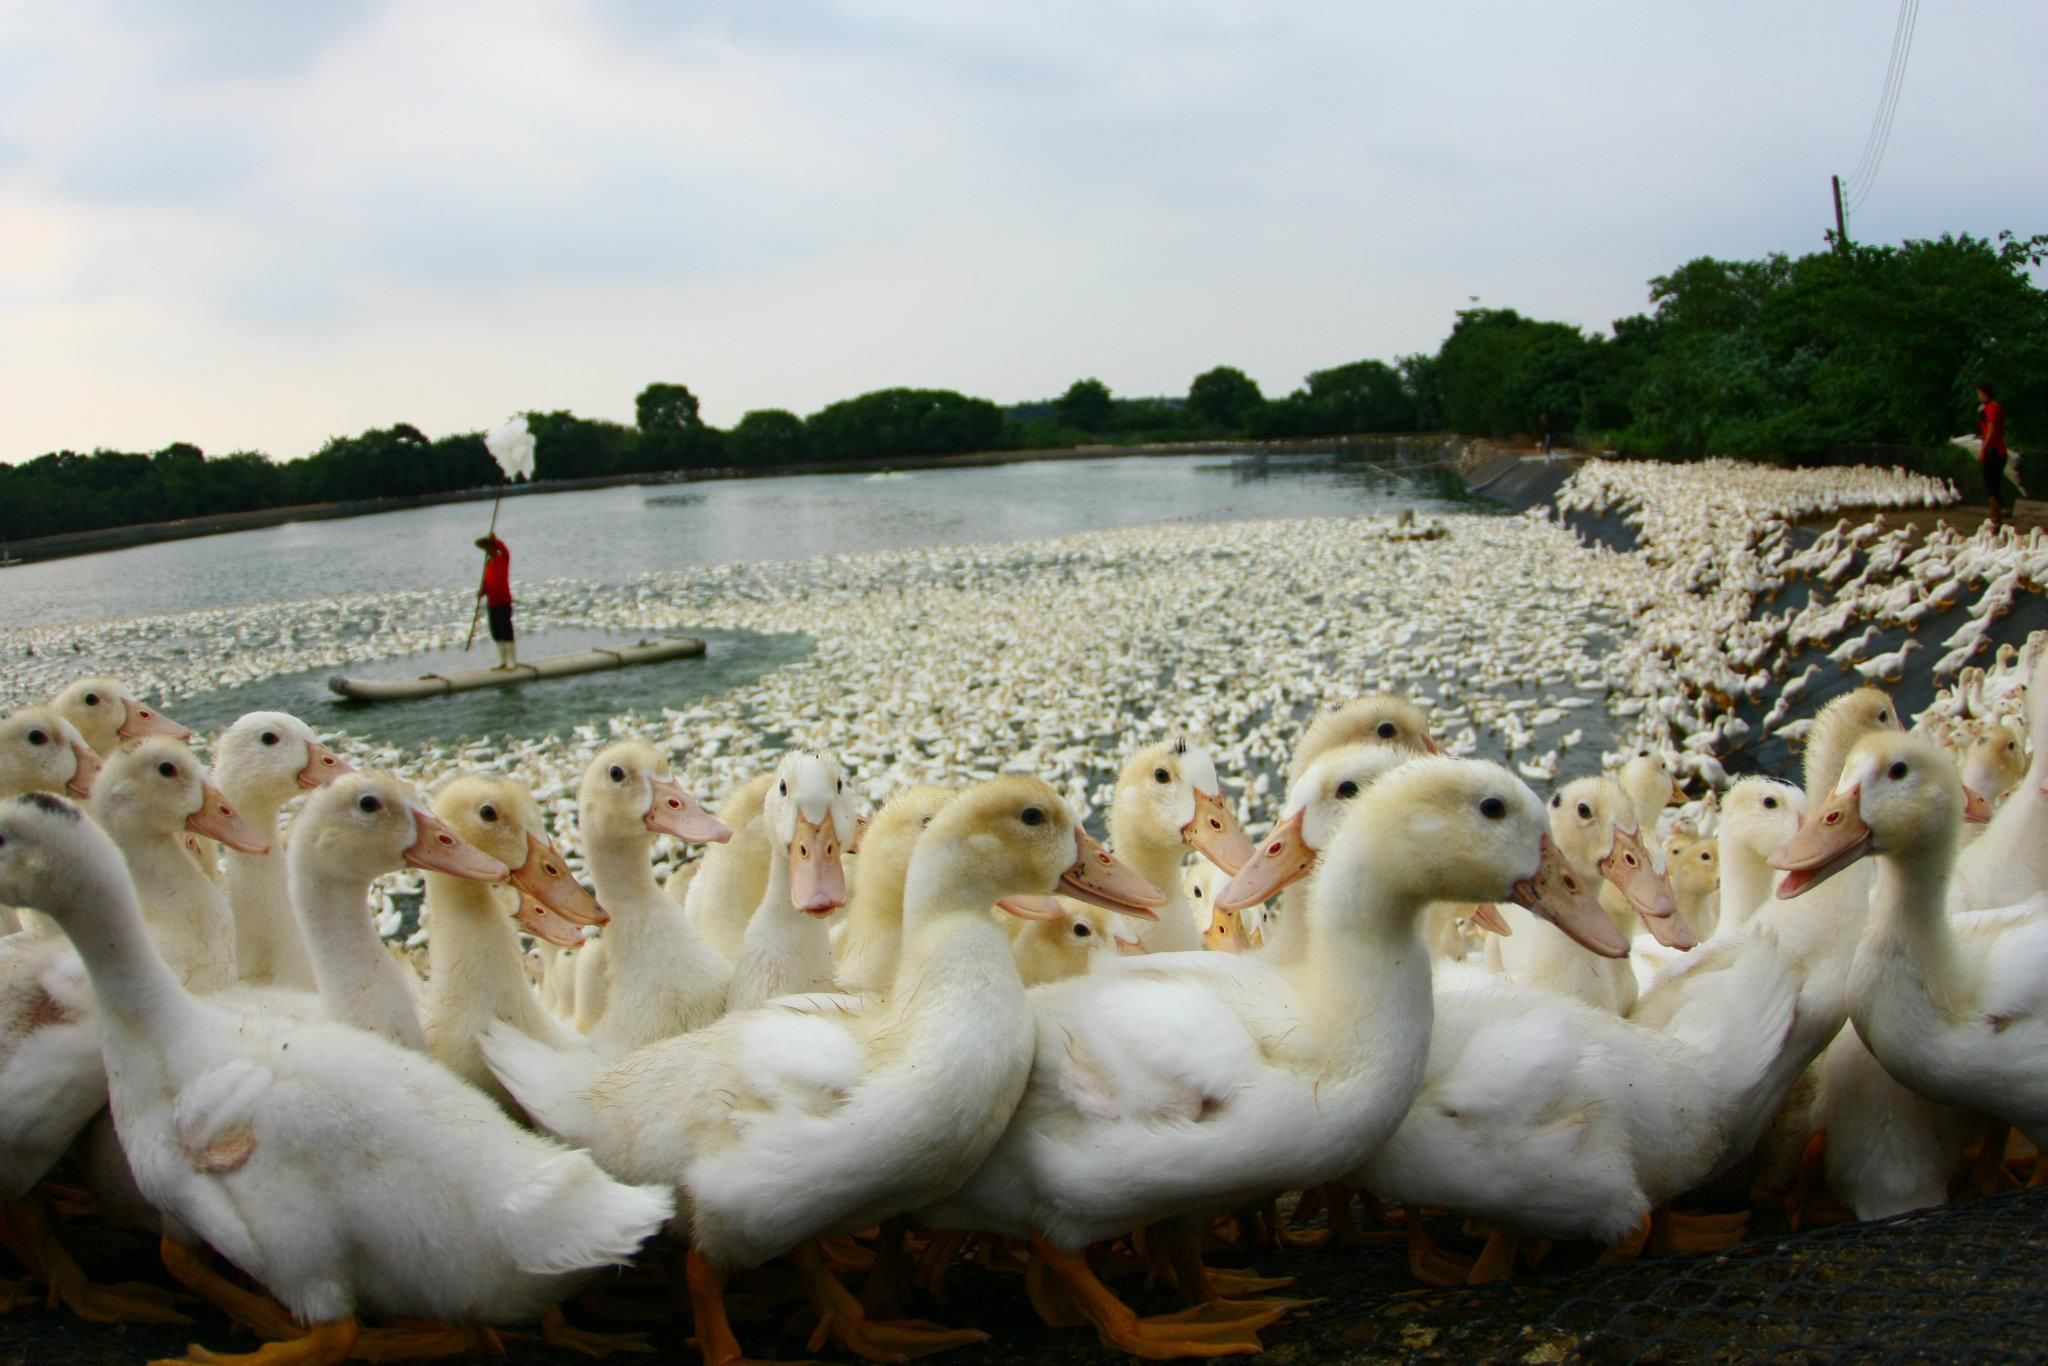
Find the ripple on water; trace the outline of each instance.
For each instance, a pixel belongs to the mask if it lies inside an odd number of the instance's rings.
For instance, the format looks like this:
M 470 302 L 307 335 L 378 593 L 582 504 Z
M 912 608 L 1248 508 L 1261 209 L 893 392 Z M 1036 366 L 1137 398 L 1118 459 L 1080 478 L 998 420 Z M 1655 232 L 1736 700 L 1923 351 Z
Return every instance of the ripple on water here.
M 335 669 L 320 667 L 179 698 L 176 714 L 181 722 L 208 736 L 252 710 L 282 710 L 299 716 L 320 733 L 343 731 L 409 750 L 469 738 L 562 736 L 582 725 L 599 725 L 624 712 L 652 715 L 742 686 L 811 653 L 813 641 L 803 634 L 704 629 L 641 633 L 562 627 L 520 635 L 520 654 L 529 660 L 605 646 L 614 648 L 664 634 L 692 635 L 706 640 L 705 656 L 402 702 L 361 703 L 339 697 L 326 686 Z M 356 678 L 406 678 L 437 671 L 487 667 L 491 657 L 487 640 L 470 651 L 450 649 L 366 662 L 343 671 Z

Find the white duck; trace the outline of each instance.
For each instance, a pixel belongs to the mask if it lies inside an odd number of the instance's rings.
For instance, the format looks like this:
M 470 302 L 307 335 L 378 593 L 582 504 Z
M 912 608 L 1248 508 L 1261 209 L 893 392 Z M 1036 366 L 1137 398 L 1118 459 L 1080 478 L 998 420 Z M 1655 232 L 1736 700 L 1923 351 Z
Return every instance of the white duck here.
M 247 854 L 265 854 L 269 844 L 233 808 L 189 750 L 176 739 L 156 736 L 109 756 L 92 788 L 90 812 L 121 849 L 158 948 L 185 986 L 199 992 L 217 991 L 235 981 L 234 925 L 225 897 L 193 860 L 183 840 L 187 833 L 210 839 Z
M 1206 908 L 1200 915 L 1184 894 L 1181 866 L 1186 855 L 1192 849 L 1226 872 L 1235 872 L 1251 855 L 1251 846 L 1223 795 L 1212 757 L 1206 748 L 1181 739 L 1140 748 L 1121 768 L 1108 821 L 1111 845 L 1120 859 L 1153 885 L 1169 891 L 1169 901 L 1159 909 L 1157 918 L 1139 924 L 1136 937 L 1146 952 L 1175 952 L 1201 949 Z
M 738 956 L 750 916 L 760 904 L 768 875 L 772 836 L 760 820 L 765 799 L 776 778 L 772 773 L 752 777 L 729 792 L 715 813 L 732 835 L 706 851 L 684 892 L 682 905 L 695 932 L 728 963 Z
M 832 944 L 825 921 L 847 902 L 843 855 L 856 833 L 854 802 L 837 760 L 812 750 L 796 750 L 785 756 L 778 765 L 758 819 L 770 838 L 769 871 L 760 903 L 749 919 L 726 997 L 727 1011 L 747 1010 L 777 996 L 832 989 L 834 982 Z
M 310 796 L 295 825 L 287 857 L 292 900 L 313 961 L 321 1009 L 327 1018 L 380 1036 L 402 1046 L 425 1053 L 426 1039 L 419 1015 L 415 972 L 386 949 L 365 904 L 370 883 L 404 865 L 492 883 L 507 879 L 507 866 L 467 845 L 402 782 L 386 773 L 351 773 L 333 781 Z
M 2037 739 L 2025 775 L 1999 808 L 1986 829 L 1958 857 L 1951 899 L 1955 909 L 1978 909 L 2014 905 L 2048 889 L 2048 841 L 2039 836 L 2048 823 L 2048 743 Z M 2048 737 L 2048 652 L 2043 652 L 2033 671 L 2026 692 L 2029 736 Z
M 50 705 L 79 732 L 101 758 L 109 757 L 126 743 L 152 737 L 165 737 L 176 740 L 191 739 L 192 731 L 138 701 L 119 681 L 105 676 L 79 679 L 52 698 Z
M 1864 858 L 1875 857 L 1881 870 L 1868 926 L 1850 972 L 1851 1015 L 1858 1034 L 1887 1072 L 1926 1098 L 2003 1118 L 2040 1145 L 2048 1133 L 2048 913 L 2037 902 L 1956 922 L 1947 911 L 1963 796 L 1960 781 L 1939 747 L 1925 737 L 1879 735 L 1866 738 L 1853 752 L 1830 799 L 1773 861 L 1788 871 L 1778 895 L 1794 897 Z
M 797 996 L 729 1016 L 691 1035 L 653 1044 L 609 1065 L 593 1054 L 550 1051 L 500 1026 L 485 1043 L 492 1067 L 531 1114 L 572 1141 L 586 1142 L 610 1171 L 678 1186 L 690 1224 L 690 1283 L 701 1350 L 708 1362 L 739 1359 L 722 1301 L 725 1273 L 795 1249 L 826 1331 L 859 1353 L 909 1353 L 979 1339 L 924 1326 L 872 1323 L 825 1269 L 812 1239 L 858 1229 L 945 1195 L 972 1172 L 1008 1120 L 1031 1065 L 1030 1016 L 1006 939 L 989 919 L 988 907 L 1005 896 L 1061 891 L 1118 906 L 1156 905 L 1163 897 L 1089 840 L 1055 790 L 1037 779 L 1010 777 L 980 784 L 947 803 L 918 842 L 907 885 L 902 961 L 896 979 L 881 997 Z
M 99 1000 L 115 1120 L 141 1188 L 178 1228 L 203 1239 L 263 1285 L 309 1330 L 302 1340 L 257 1354 L 264 1361 L 329 1366 L 358 1349 L 358 1311 L 485 1324 L 527 1319 L 549 1308 L 598 1267 L 623 1263 L 673 1211 L 669 1195 L 657 1187 L 627 1187 L 606 1177 L 589 1158 L 519 1129 L 484 1097 L 423 1057 L 343 1025 L 237 1016 L 189 995 L 152 947 L 120 855 L 103 833 L 60 799 L 21 799 L 0 811 L 0 895 L 34 904 L 60 922 L 83 956 Z M 219 1360 L 195 1349 L 191 1361 Z
M 1246 1205 L 1276 1191 L 1317 1185 L 1353 1171 L 1396 1125 L 1421 1084 L 1431 1016 L 1429 958 L 1418 928 L 1430 900 L 1515 900 L 1613 932 L 1591 897 L 1562 894 L 1563 864 L 1546 832 L 1542 803 L 1517 778 L 1495 764 L 1419 758 L 1388 773 L 1359 795 L 1325 850 L 1326 872 L 1311 889 L 1305 956 L 1286 964 L 1255 954 L 1183 953 L 1124 957 L 1030 993 L 1038 1045 L 1029 1088 L 1002 1140 L 964 1188 L 922 1217 L 941 1227 L 1030 1235 L 1034 1255 L 1106 1342 L 1146 1355 L 1189 1350 L 1257 1350 L 1256 1327 L 1273 1316 L 1220 1304 L 1211 1322 L 1140 1321 L 1094 1276 L 1081 1252 L 1091 1243 L 1166 1220 L 1169 1240 L 1190 1232 L 1182 1216 Z M 1229 907 L 1263 900 L 1299 862 L 1294 840 L 1267 839 L 1216 902 Z M 1304 817 L 1298 838 L 1313 852 L 1327 833 Z M 1182 1254 L 1183 1288 L 1201 1294 L 1198 1264 Z
M 1744 972 L 1742 992 L 1690 1017 L 1668 1035 L 1640 1029 L 1578 1000 L 1451 964 L 1437 964 L 1435 1018 L 1422 1090 L 1394 1133 L 1348 1180 L 1404 1202 L 1445 1205 L 1493 1224 L 1499 1232 L 1470 1274 L 1475 1281 L 1506 1274 L 1518 1235 L 1589 1237 L 1617 1244 L 1642 1231 L 1648 1211 L 1691 1186 L 1719 1158 L 1727 1138 L 1718 1115 L 1768 1064 L 1790 1019 L 1793 978 L 1771 959 Z M 1359 750 L 1326 754 L 1290 798 L 1300 830 L 1325 831 L 1341 820 L 1346 789 L 1357 787 Z M 1633 814 L 1611 780 L 1568 787 L 1562 813 L 1551 811 L 1552 839 L 1595 844 Z M 1319 861 L 1313 834 L 1294 852 L 1262 856 L 1217 903 L 1262 893 L 1307 874 Z M 1570 925 L 1583 940 L 1569 951 L 1625 955 L 1627 940 L 1603 908 Z M 1560 892 L 1590 904 L 1591 880 L 1563 865 L 1556 872 Z M 1418 1248 L 1418 1270 L 1436 1280 L 1453 1275 Z M 1566 938 L 1534 923 L 1521 926 L 1513 938 Z M 1369 790 L 1375 797 L 1407 770 L 1398 770 Z M 1591 812 L 1582 820 L 1575 809 L 1583 798 Z
M 420 1009 L 427 1053 L 451 1071 L 509 1106 L 510 1099 L 486 1066 L 480 1045 L 484 1031 L 497 1019 L 563 1048 L 577 1044 L 572 1031 L 546 1011 L 521 968 L 515 926 L 554 946 L 580 944 L 582 926 L 603 923 L 605 915 L 593 898 L 576 883 L 547 833 L 539 810 L 526 786 L 506 776 L 466 775 L 449 783 L 434 799 L 434 812 L 457 838 L 512 870 L 510 890 L 437 871 L 425 874 L 433 931 L 428 943 L 430 970 Z
M 274 848 L 279 843 L 278 818 L 286 802 L 354 770 L 318 740 L 303 722 L 283 712 L 254 712 L 237 719 L 214 743 L 214 776 L 225 796 L 263 840 Z M 313 967 L 292 912 L 284 859 L 271 854 L 255 855 L 229 849 L 222 860 L 222 884 L 234 917 L 236 970 L 244 982 L 310 992 L 315 990 Z
M 706 943 L 683 912 L 656 884 L 651 861 L 653 841 L 662 834 L 689 841 L 724 842 L 732 832 L 708 814 L 673 777 L 666 757 L 645 742 L 624 741 L 602 750 L 587 768 L 579 790 L 579 821 L 586 869 L 611 920 L 605 929 L 603 962 L 608 981 L 601 1013 L 590 1032 L 590 1045 L 606 1056 L 617 1057 L 645 1044 L 703 1027 L 722 1014 L 731 973 L 729 962 Z M 584 983 L 578 978 L 579 1011 L 585 999 Z M 703 885 L 709 870 L 691 885 Z
M 896 793 L 879 809 L 859 840 L 860 872 L 833 944 L 839 988 L 854 993 L 883 991 L 893 979 L 900 953 L 904 888 L 913 851 L 919 835 L 957 790 L 947 786 L 919 783 Z
M 101 765 L 97 755 L 78 732 L 52 708 L 42 705 L 20 707 L 0 723 L 0 800 L 34 791 L 61 792 L 80 799 L 86 797 Z M 28 926 L 37 932 L 54 935 L 54 926 L 42 924 L 32 911 L 27 922 L 18 919 L 14 908 L 0 906 L 0 938 Z

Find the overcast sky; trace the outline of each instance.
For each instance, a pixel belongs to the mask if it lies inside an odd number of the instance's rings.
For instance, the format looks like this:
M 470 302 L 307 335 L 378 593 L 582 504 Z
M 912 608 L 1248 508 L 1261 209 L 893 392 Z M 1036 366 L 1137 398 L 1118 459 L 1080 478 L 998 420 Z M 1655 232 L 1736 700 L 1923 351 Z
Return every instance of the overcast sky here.
M 1435 348 L 1469 298 L 1595 329 L 1645 306 L 1645 281 L 1691 257 L 1813 251 L 1831 221 L 1826 177 L 1858 160 L 1878 100 L 1897 15 L 1894 3 L 1132 3 L 924 4 L 102 3 L 0 4 L 0 459 L 64 447 L 154 449 L 176 439 L 297 457 L 332 436 L 404 419 L 436 435 L 550 407 L 631 421 L 633 395 L 650 379 L 686 382 L 721 426 L 758 406 L 809 412 L 837 398 L 894 384 L 957 388 L 1006 402 L 1054 394 L 1086 374 L 1124 394 L 1177 393 L 1211 364 L 1240 365 L 1274 395 L 1328 364 Z M 1866 240 L 2048 228 L 2048 5 L 2039 0 L 1952 0 L 1923 7 L 1888 152 L 1850 231 Z

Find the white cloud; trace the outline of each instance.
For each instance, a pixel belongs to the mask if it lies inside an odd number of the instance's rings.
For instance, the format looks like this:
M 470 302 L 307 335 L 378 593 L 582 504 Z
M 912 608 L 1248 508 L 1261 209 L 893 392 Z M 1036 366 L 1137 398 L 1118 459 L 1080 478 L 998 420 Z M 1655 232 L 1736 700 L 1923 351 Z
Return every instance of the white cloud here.
M 1814 250 L 1827 223 L 1826 178 L 1860 151 L 1891 38 L 1889 7 L 1858 3 L 1684 7 L 1498 2 L 1418 6 L 1210 4 L 605 6 L 55 7 L 12 12 L 0 46 L 0 358 L 9 460 L 61 446 L 153 448 L 175 438 L 299 455 L 329 435 L 404 419 L 433 431 L 484 427 L 526 406 L 629 418 L 633 392 L 653 378 L 689 382 L 720 423 L 760 405 L 804 410 L 885 383 L 948 385 L 1006 400 L 1051 393 L 1087 373 L 1126 393 L 1176 392 L 1210 363 L 1238 363 L 1277 393 L 1320 364 L 1434 347 L 1469 298 L 1594 327 L 1643 306 L 1645 280 L 1694 256 Z M 2048 227 L 2047 101 L 2028 61 L 2048 37 L 2048 11 L 2027 0 L 1924 11 L 1888 160 L 1854 230 L 1871 239 Z

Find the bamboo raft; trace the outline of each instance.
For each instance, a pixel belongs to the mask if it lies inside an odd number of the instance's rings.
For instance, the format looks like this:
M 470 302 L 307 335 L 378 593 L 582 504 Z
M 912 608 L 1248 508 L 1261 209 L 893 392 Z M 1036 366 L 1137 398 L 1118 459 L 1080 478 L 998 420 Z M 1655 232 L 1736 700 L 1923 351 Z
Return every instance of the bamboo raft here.
M 411 700 L 494 687 L 518 686 L 529 682 L 644 665 L 703 655 L 707 646 L 701 638 L 685 637 L 643 642 L 617 648 L 599 648 L 521 663 L 510 669 L 477 669 L 424 674 L 408 679 L 354 679 L 338 673 L 328 679 L 329 690 L 344 697 L 365 702 Z

